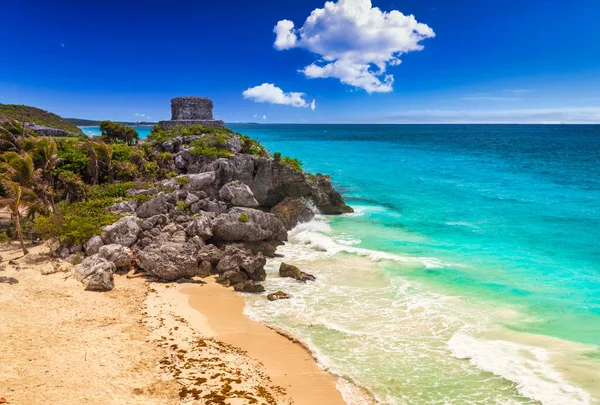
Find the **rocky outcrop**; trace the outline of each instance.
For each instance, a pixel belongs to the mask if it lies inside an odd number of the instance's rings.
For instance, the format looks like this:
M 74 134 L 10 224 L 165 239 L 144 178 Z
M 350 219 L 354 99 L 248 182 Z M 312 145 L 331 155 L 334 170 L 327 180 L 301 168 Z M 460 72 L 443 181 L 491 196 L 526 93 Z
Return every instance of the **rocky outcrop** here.
M 79 265 L 77 265 L 73 270 L 73 274 L 74 278 L 84 284 L 85 290 L 92 291 L 111 291 L 114 287 L 114 277 L 113 275 L 116 269 L 115 264 L 96 254 L 85 258 Z
M 134 213 L 136 210 L 138 205 L 136 201 L 134 200 L 127 200 L 129 201 L 125 201 L 116 203 L 107 209 L 110 211 L 117 214 L 125 214 Z
M 227 246 L 223 252 L 222 257 L 215 268 L 217 273 L 221 274 L 225 274 L 229 272 L 243 272 L 247 276 L 242 280 L 251 279 L 254 281 L 264 281 L 266 277 L 266 272 L 263 270 L 266 263 L 266 259 L 263 254 L 259 252 L 255 254 L 251 251 L 247 249 L 243 249 L 233 246 Z M 232 285 L 236 283 L 231 282 Z
M 140 218 L 148 218 L 159 215 L 168 213 L 170 210 L 174 209 L 177 199 L 174 195 L 171 194 L 159 193 L 157 197 L 151 199 L 140 206 L 136 210 L 136 215 Z
M 102 239 L 105 244 L 119 244 L 128 247 L 132 245 L 136 242 L 141 229 L 137 222 L 137 218 L 134 216 L 128 216 L 120 219 L 113 224 L 103 228 Z
M 261 293 L 265 291 L 264 287 L 260 284 L 258 284 L 251 280 L 248 280 L 241 283 L 234 285 L 234 290 L 239 292 L 250 293 Z
M 98 255 L 99 257 L 103 258 L 112 263 L 118 268 L 122 268 L 129 269 L 133 262 L 134 256 L 132 250 L 127 247 L 121 245 L 115 244 L 105 245 L 99 248 Z
M 199 236 L 201 239 L 206 240 L 210 239 L 213 235 L 212 228 L 212 222 L 216 215 L 214 213 L 206 212 L 202 211 L 195 215 L 193 221 L 187 226 L 186 231 L 187 235 L 191 237 L 195 236 Z
M 190 243 L 154 243 L 146 247 L 137 254 L 137 262 L 138 266 L 149 274 L 158 278 L 169 281 L 173 281 L 183 278 L 190 278 L 196 276 L 199 270 L 197 252 L 198 254 L 198 247 Z
M 294 198 L 286 197 L 284 200 L 272 208 L 270 212 L 278 218 L 284 225 L 286 229 L 290 230 L 300 223 L 308 222 L 313 219 L 315 215 L 314 211 L 310 208 L 306 202 L 299 198 Z
M 296 280 L 304 282 L 309 281 L 315 281 L 316 277 L 310 274 L 301 271 L 298 267 L 282 262 L 279 269 L 279 275 L 282 277 L 287 277 L 296 279 Z
M 273 215 L 255 209 L 234 207 L 226 213 L 221 214 L 213 220 L 213 227 L 212 231 L 215 238 L 222 241 L 233 242 L 238 242 L 278 241 L 282 242 L 287 240 L 287 232 L 283 224 Z
M 224 185 L 219 192 L 219 197 L 230 206 L 246 207 L 250 207 L 254 208 L 259 206 L 258 202 L 255 198 L 250 188 L 245 184 L 239 181 L 234 181 Z
M 90 256 L 96 254 L 99 250 L 104 244 L 101 237 L 97 235 L 88 240 L 84 245 L 84 247 L 86 255 Z

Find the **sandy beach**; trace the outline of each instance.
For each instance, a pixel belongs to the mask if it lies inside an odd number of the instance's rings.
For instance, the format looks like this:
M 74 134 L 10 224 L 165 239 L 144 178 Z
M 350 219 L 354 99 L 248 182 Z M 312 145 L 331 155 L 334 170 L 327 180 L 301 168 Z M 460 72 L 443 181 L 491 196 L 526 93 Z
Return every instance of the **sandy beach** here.
M 115 289 L 107 293 L 86 292 L 70 275 L 70 265 L 52 261 L 44 246 L 31 246 L 29 255 L 23 258 L 14 243 L 0 251 L 2 258 L 0 276 L 18 279 L 16 284 L 0 283 L 0 335 L 3 341 L 0 350 L 0 398 L 5 398 L 7 404 L 180 404 L 345 404 L 336 386 L 336 378 L 321 369 L 303 346 L 267 327 L 243 315 L 243 297 L 207 278 L 207 284 L 179 284 L 153 283 L 141 278 L 115 277 Z

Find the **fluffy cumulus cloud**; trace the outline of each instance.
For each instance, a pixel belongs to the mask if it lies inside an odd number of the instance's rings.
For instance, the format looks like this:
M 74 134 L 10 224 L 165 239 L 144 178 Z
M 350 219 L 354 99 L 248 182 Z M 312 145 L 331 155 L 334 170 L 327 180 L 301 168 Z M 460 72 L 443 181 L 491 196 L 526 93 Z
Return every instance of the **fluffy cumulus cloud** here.
M 263 83 L 262 85 L 249 88 L 243 92 L 244 98 L 253 100 L 257 102 L 286 105 L 303 108 L 310 108 L 314 111 L 316 107 L 315 99 L 310 103 L 306 101 L 306 94 L 301 92 L 285 92 L 280 88 L 270 83 Z
M 276 36 L 274 47 L 279 50 L 302 48 L 319 55 L 320 59 L 300 71 L 310 78 L 337 78 L 342 82 L 365 90 L 370 93 L 375 92 L 389 92 L 393 90 L 394 76 L 386 73 L 388 66 L 395 66 L 401 63 L 400 57 L 406 53 L 423 49 L 422 40 L 436 36 L 434 31 L 425 24 L 417 22 L 413 15 L 407 16 L 396 10 L 385 12 L 373 6 L 370 0 L 339 0 L 335 2 L 326 2 L 324 7 L 315 9 L 300 28 L 296 29 L 294 23 L 288 20 L 280 20 L 274 28 Z

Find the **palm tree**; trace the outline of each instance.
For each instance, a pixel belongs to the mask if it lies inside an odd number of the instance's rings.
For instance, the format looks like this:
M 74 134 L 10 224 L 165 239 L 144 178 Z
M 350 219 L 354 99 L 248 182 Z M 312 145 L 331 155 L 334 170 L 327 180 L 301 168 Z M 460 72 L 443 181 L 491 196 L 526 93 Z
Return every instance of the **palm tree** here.
M 55 212 L 54 195 L 54 176 L 53 172 L 56 167 L 62 163 L 64 159 L 58 157 L 58 149 L 56 143 L 52 137 L 43 137 L 39 138 L 31 138 L 24 141 L 23 145 L 23 149 L 30 153 L 35 164 L 41 171 L 41 178 L 45 183 L 43 188 L 48 191 L 45 197 L 49 202 L 52 212 Z
M 12 215 L 14 216 L 17 235 L 19 241 L 24 255 L 28 255 L 28 251 L 23 240 L 21 225 L 21 217 L 20 208 L 25 208 L 29 211 L 35 211 L 39 205 L 39 197 L 31 190 L 23 187 L 18 183 L 3 177 L 0 181 L 2 185 L 5 196 L 5 198 L 0 199 L 0 207 L 4 208 L 8 208 Z
M 0 123 L 0 151 L 12 151 L 21 152 L 23 140 L 31 138 L 33 133 L 28 127 L 15 120 Z
M 96 185 L 99 184 L 99 178 L 101 169 L 105 169 L 110 173 L 112 166 L 112 146 L 99 139 L 91 139 L 81 144 L 88 152 L 88 172 L 92 180 L 92 184 Z

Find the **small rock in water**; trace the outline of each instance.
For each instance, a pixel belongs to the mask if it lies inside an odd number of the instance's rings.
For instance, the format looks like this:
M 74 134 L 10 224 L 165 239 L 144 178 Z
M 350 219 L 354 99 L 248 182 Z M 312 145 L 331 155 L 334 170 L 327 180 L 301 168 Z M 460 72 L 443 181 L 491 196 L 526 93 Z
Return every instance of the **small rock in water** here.
M 268 294 L 266 298 L 270 301 L 274 301 L 284 299 L 291 299 L 292 297 L 291 295 L 286 293 L 282 291 L 278 291 L 278 292 Z
M 291 265 L 282 262 L 279 269 L 279 273 L 281 277 L 287 277 L 296 279 L 296 280 L 304 282 L 309 281 L 315 281 L 316 277 L 308 273 L 301 271 L 298 267 Z

